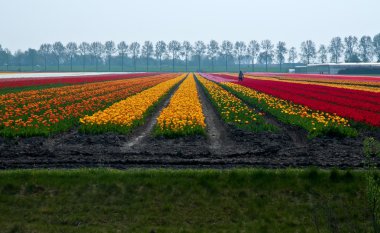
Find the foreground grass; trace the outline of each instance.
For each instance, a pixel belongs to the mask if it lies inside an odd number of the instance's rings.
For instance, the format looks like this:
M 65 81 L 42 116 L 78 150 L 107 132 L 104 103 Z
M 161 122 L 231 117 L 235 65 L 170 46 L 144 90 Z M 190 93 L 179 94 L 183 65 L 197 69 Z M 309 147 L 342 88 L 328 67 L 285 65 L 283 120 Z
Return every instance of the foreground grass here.
M 304 170 L 259 170 L 255 169 L 221 170 L 130 170 L 125 171 L 101 169 L 85 169 L 81 170 L 17 170 L 0 172 L 0 232 L 184 232 L 339 232 L 331 230 L 337 229 L 341 232 L 369 232 L 371 223 L 366 201 L 365 179 L 363 172 Z

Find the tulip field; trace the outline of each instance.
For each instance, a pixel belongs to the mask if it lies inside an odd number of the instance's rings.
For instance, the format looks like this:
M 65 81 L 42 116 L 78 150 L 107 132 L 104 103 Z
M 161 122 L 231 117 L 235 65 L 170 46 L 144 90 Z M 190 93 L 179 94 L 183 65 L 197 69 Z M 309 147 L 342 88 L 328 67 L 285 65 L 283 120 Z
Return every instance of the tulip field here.
M 79 154 L 108 154 L 112 148 L 112 154 L 142 154 L 157 155 L 154 163 L 165 164 L 170 157 L 170 153 L 178 154 L 187 153 L 193 160 L 197 154 L 244 154 L 248 160 L 232 160 L 238 163 L 263 163 L 255 160 L 254 154 L 270 154 L 294 156 L 298 153 L 309 156 L 329 153 L 342 154 L 342 158 L 350 153 L 361 153 L 358 146 L 365 134 L 378 137 L 380 126 L 380 77 L 253 73 L 247 73 L 243 82 L 237 82 L 237 73 L 129 73 L 125 74 L 94 75 L 80 76 L 0 79 L 0 146 L 5 154 L 63 154 L 68 155 Z M 149 158 L 141 162 L 139 157 L 127 158 L 123 163 L 153 163 Z M 229 163 L 222 156 L 216 160 L 225 163 Z M 215 160 L 204 162 L 208 159 L 207 155 L 202 162 L 214 164 Z M 335 160 L 331 162 L 338 166 L 343 162 Z M 188 163 L 181 157 L 177 163 Z M 357 159 L 349 163 L 361 164 Z M 298 152 L 289 152 L 291 148 Z M 307 163 L 322 163 L 318 161 L 311 162 Z M 265 156 L 265 162 L 270 160 Z

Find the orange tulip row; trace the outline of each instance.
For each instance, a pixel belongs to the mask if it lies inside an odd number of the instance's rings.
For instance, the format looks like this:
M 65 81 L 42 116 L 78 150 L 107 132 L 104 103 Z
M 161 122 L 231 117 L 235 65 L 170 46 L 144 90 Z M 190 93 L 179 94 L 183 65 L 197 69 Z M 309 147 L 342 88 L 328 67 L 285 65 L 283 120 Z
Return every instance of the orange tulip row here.
M 16 136 L 47 135 L 53 132 L 62 131 L 69 129 L 78 123 L 78 118 L 104 108 L 115 102 L 177 76 L 176 74 L 163 74 L 146 78 L 139 78 L 78 85 L 56 88 L 51 88 L 38 91 L 30 91 L 4 95 L 0 96 L 1 101 L 0 118 L 0 135 L 11 137 Z

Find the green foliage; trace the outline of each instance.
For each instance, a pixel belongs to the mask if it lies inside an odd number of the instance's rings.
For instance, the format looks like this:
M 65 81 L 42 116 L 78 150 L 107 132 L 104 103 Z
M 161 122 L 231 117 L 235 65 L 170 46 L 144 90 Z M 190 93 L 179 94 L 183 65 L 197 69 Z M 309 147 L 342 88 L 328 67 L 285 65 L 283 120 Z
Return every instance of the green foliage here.
M 165 127 L 162 129 L 157 125 L 156 125 L 153 132 L 154 136 L 162 136 L 166 138 L 176 138 L 189 136 L 200 135 L 206 135 L 206 132 L 204 127 L 197 125 L 189 126 L 185 126 L 179 131 L 173 131 L 171 127 Z
M 367 181 L 367 193 L 368 201 L 372 218 L 373 232 L 376 233 L 380 232 L 380 218 L 379 220 L 380 212 L 380 178 L 377 172 L 377 168 L 375 160 L 377 159 L 375 158 L 380 156 L 380 143 L 373 138 L 371 137 L 365 139 L 363 143 L 364 147 L 364 154 L 366 158 L 367 176 L 366 175 Z
M 350 232 L 355 228 L 356 232 L 368 232 L 371 227 L 371 220 L 367 210 L 362 207 L 366 205 L 365 175 L 359 171 L 351 171 L 352 179 L 346 179 L 347 171 L 334 170 L 334 181 L 331 180 L 331 172 L 314 168 L 305 170 L 294 169 L 282 170 L 244 169 L 220 170 L 133 170 L 86 169 L 72 170 L 22 170 L 0 171 L 0 232 L 50 232 L 179 232 L 293 232 L 316 232 L 316 221 L 321 232 L 330 232 L 331 227 L 338 227 L 339 232 Z

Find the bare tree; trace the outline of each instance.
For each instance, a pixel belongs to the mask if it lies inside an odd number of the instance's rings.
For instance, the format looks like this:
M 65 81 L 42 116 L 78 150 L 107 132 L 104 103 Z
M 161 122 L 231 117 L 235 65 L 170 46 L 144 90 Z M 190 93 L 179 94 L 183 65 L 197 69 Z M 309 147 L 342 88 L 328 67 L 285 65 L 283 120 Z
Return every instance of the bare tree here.
M 188 70 L 188 56 L 192 53 L 193 49 L 193 48 L 190 42 L 186 41 L 184 41 L 182 45 L 182 50 L 184 54 L 185 58 L 186 69 L 186 73 Z
M 346 36 L 344 40 L 345 44 L 345 61 L 348 62 L 358 62 L 361 60 L 359 60 L 357 51 L 358 49 L 358 38 L 354 36 L 348 36 L 347 38 Z
M 61 42 L 56 42 L 53 44 L 52 51 L 52 52 L 56 58 L 57 59 L 58 71 L 60 71 L 60 60 L 62 59 L 62 55 L 63 57 L 65 53 L 65 48 Z
M 140 44 L 138 42 L 134 42 L 130 44 L 129 48 L 130 52 L 132 55 L 133 61 L 134 71 L 136 71 L 136 59 L 140 52 Z
M 266 70 L 267 73 L 268 71 L 268 64 L 273 58 L 273 50 L 274 46 L 271 41 L 267 39 L 268 40 L 263 40 L 261 43 L 261 47 L 263 51 L 261 54 L 265 60 Z
M 181 46 L 180 42 L 176 41 L 177 40 L 173 40 L 169 42 L 168 46 L 168 50 L 172 55 L 172 65 L 173 73 L 175 70 L 175 58 L 177 58 L 179 54 L 179 53 L 181 50 Z
M 339 60 L 342 55 L 342 54 L 344 50 L 344 46 L 340 37 L 334 37 L 331 41 L 328 50 L 330 52 L 331 56 L 331 61 L 338 63 Z
M 85 58 L 88 53 L 89 53 L 90 49 L 90 45 L 86 42 L 82 42 L 79 46 L 79 50 L 81 55 L 83 59 L 83 71 L 85 71 L 86 62 L 86 58 Z
M 67 54 L 69 55 L 70 59 L 70 71 L 72 72 L 73 68 L 72 70 L 73 62 L 73 58 L 77 53 L 78 48 L 76 43 L 74 42 L 69 42 L 66 46 Z
M 295 47 L 291 47 L 289 51 L 288 62 L 293 64 L 293 69 L 294 67 L 295 61 L 298 57 L 297 52 Z
M 148 41 L 145 41 L 142 47 L 142 56 L 145 56 L 146 58 L 146 66 L 148 72 L 149 70 L 149 59 L 153 53 L 153 46 L 152 42 Z
M 124 59 L 126 52 L 127 54 L 128 49 L 128 45 L 123 41 L 121 41 L 117 46 L 117 48 L 119 52 L 120 56 L 121 55 L 122 60 L 121 64 L 122 62 L 122 73 L 124 70 Z
M 194 52 L 198 57 L 198 71 L 201 71 L 200 67 L 201 63 L 201 56 L 205 53 L 206 47 L 206 46 L 203 41 L 196 41 L 194 45 Z
M 115 43 L 112 41 L 106 41 L 105 44 L 105 51 L 107 55 L 108 59 L 108 70 L 110 73 L 111 69 L 111 61 L 112 55 L 116 52 Z
M 47 57 L 51 54 L 52 50 L 52 46 L 51 44 L 47 44 L 45 43 L 40 46 L 39 52 L 44 58 L 44 69 L 46 73 L 47 70 Z
M 380 33 L 376 35 L 375 35 L 373 39 L 373 42 L 374 52 L 377 58 L 377 61 L 380 62 Z
M 100 42 L 93 42 L 92 44 L 91 42 L 90 48 L 90 52 L 93 57 L 94 57 L 96 64 L 96 71 L 98 71 L 98 62 L 102 54 L 103 54 L 104 48 L 103 44 Z
M 319 57 L 319 59 L 321 63 L 326 63 L 327 61 L 327 51 L 326 46 L 322 44 L 322 46 L 321 44 L 318 51 Z
M 219 52 L 219 45 L 217 41 L 213 40 L 212 39 L 208 45 L 207 44 L 208 54 L 211 59 L 212 63 L 212 72 L 214 72 L 214 60 L 217 55 Z
M 156 55 L 157 59 L 159 59 L 160 70 L 161 72 L 162 62 L 162 57 L 167 51 L 167 46 L 165 42 L 163 41 L 158 41 L 155 46 L 155 57 Z
M 234 49 L 234 53 L 238 60 L 239 70 L 240 72 L 241 68 L 241 60 L 244 55 L 245 55 L 247 47 L 246 46 L 244 42 L 242 41 L 237 41 L 236 43 L 235 41 Z
M 285 55 L 287 52 L 286 43 L 282 41 L 278 42 L 278 43 L 276 47 L 276 56 L 278 63 L 279 61 L 280 69 L 280 73 L 282 70 L 282 65 L 285 61 Z
M 373 45 L 372 40 L 370 36 L 362 36 L 360 40 L 359 45 L 360 55 L 362 62 L 368 62 L 372 61 L 373 53 Z
M 224 40 L 222 43 L 221 49 L 221 53 L 225 56 L 225 70 L 227 73 L 228 69 L 228 57 L 232 55 L 233 48 L 233 44 L 229 41 L 228 40 Z
M 304 62 L 308 64 L 316 57 L 316 47 L 314 42 L 310 40 L 308 40 L 301 43 L 301 57 Z
M 259 54 L 260 50 L 260 46 L 258 42 L 256 40 L 252 40 L 251 42 L 250 40 L 247 50 L 251 58 L 252 64 L 252 72 L 254 72 L 255 60 Z

